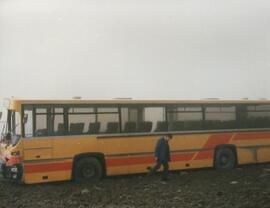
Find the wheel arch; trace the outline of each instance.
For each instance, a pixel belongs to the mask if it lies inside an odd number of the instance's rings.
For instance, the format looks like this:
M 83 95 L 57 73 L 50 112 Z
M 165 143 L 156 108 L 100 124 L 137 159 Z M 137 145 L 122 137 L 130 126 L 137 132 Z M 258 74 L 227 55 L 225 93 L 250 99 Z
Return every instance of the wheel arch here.
M 105 155 L 103 153 L 97 152 L 86 152 L 88 153 L 83 153 L 75 155 L 73 159 L 72 172 L 72 179 L 74 179 L 74 172 L 76 165 L 75 167 L 76 161 L 77 163 L 80 159 L 85 158 L 90 158 L 88 157 L 96 158 L 100 163 L 102 167 L 103 172 L 103 176 L 106 176 L 106 168 Z

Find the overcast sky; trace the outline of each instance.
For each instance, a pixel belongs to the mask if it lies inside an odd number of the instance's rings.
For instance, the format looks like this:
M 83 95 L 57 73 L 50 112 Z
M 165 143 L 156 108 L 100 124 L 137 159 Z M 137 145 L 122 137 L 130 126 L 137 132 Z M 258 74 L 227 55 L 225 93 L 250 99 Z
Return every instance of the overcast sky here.
M 70 98 L 74 96 L 80 96 L 84 98 L 107 99 L 118 97 L 129 97 L 140 99 L 197 99 L 211 97 L 218 97 L 228 99 L 234 99 L 246 97 L 253 98 L 270 98 L 270 0 L 264 0 L 94 0 L 0 0 L 0 97 L 45 98 Z

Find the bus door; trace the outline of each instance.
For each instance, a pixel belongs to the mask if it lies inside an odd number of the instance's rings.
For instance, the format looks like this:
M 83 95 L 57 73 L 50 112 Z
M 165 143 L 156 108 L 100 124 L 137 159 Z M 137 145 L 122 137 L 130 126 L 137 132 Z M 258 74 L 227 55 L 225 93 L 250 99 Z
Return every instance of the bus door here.
M 43 107 L 25 106 L 23 112 L 25 120 L 24 129 L 23 136 L 24 134 L 23 143 L 23 153 L 24 169 L 24 173 L 25 181 L 32 182 L 40 182 L 44 180 L 48 179 L 48 175 L 46 172 L 48 171 L 47 166 L 51 162 L 53 149 L 51 136 L 49 138 L 48 117 L 48 108 Z

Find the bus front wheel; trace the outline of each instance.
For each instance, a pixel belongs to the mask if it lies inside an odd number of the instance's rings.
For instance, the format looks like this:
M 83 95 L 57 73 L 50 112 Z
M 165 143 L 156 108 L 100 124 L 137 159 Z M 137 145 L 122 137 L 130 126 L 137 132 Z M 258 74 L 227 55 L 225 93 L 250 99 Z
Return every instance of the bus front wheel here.
M 79 159 L 75 164 L 74 177 L 74 179 L 77 181 L 98 180 L 102 177 L 103 173 L 102 165 L 101 164 L 98 159 L 97 159 L 93 157 L 87 157 Z
M 232 148 L 224 147 L 220 147 L 222 148 L 217 149 L 215 156 L 214 167 L 217 169 L 222 170 L 226 170 L 233 169 L 235 167 L 236 163 L 236 155 Z

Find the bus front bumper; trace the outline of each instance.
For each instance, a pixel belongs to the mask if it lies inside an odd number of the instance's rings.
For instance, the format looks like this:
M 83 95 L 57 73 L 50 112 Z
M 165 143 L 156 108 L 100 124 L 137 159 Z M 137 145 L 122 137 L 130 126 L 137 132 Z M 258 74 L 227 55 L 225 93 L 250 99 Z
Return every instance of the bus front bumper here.
M 21 164 L 17 164 L 12 166 L 7 166 L 6 164 L 2 164 L 1 167 L 2 174 L 5 179 L 8 179 L 16 181 L 20 181 L 22 177 L 22 166 Z

